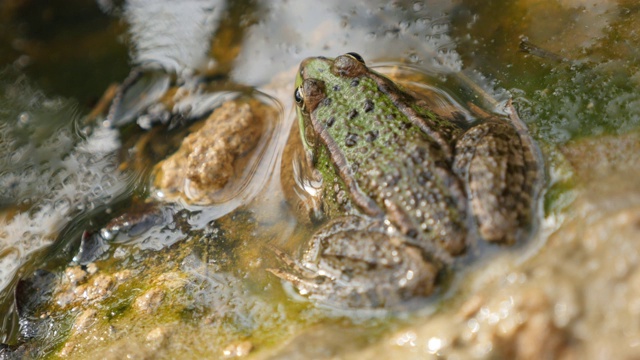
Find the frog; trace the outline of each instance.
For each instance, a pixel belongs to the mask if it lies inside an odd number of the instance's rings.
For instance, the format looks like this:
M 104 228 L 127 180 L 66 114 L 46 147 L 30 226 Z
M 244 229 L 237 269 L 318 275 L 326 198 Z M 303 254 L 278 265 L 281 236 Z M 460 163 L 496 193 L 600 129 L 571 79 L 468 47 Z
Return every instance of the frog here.
M 491 244 L 511 245 L 522 237 L 531 223 L 540 165 L 528 131 L 499 116 L 479 111 L 478 119 L 470 122 L 453 112 L 448 115 L 433 108 L 433 103 L 367 66 L 361 55 L 352 52 L 334 58 L 320 57 L 307 58 L 301 63 L 296 79 L 294 92 L 300 139 L 304 148 L 304 157 L 318 187 L 315 213 L 320 213 L 324 223 L 310 238 L 297 260 L 279 250 L 274 250 L 285 266 L 270 271 L 293 286 L 298 293 L 327 306 L 343 308 L 388 308 L 434 294 L 443 272 L 457 258 L 463 256 L 475 238 Z

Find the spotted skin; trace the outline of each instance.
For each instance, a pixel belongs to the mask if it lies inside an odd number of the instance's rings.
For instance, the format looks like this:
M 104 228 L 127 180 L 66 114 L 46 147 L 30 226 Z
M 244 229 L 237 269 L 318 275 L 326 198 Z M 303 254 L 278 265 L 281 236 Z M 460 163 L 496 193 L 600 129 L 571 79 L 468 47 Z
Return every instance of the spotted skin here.
M 331 221 L 315 233 L 301 259 L 285 261 L 288 270 L 271 270 L 314 300 L 339 307 L 389 307 L 413 297 L 429 295 L 436 287 L 436 273 L 455 257 L 465 253 L 472 229 L 488 242 L 512 244 L 530 221 L 540 166 L 528 134 L 510 122 L 492 115 L 465 129 L 459 120 L 438 115 L 418 99 L 385 77 L 369 69 L 357 54 L 346 54 L 333 59 L 321 57 L 307 59 L 301 64 L 295 92 L 301 137 L 312 167 L 322 176 L 321 209 Z M 386 258 L 392 252 L 393 262 Z
M 451 169 L 452 155 L 451 145 L 461 129 L 429 112 L 426 117 L 428 121 L 416 111 L 410 109 L 411 98 L 402 92 L 388 79 L 368 71 L 356 78 L 332 75 L 331 70 L 331 60 L 320 60 L 322 64 L 306 67 L 304 76 L 312 78 L 316 76 L 327 78 L 333 86 L 324 88 L 324 97 L 318 103 L 309 119 L 315 135 L 318 139 L 317 146 L 325 147 L 329 153 L 330 159 L 318 159 L 316 166 L 322 174 L 337 171 L 337 176 L 345 182 L 354 201 L 367 215 L 380 217 L 386 215 L 400 231 L 420 246 L 420 242 L 436 244 L 453 255 L 461 253 L 465 249 L 467 203 L 465 199 L 463 186 Z M 424 129 L 434 133 L 434 137 L 428 135 Z M 382 92 L 378 88 L 384 88 L 387 92 Z

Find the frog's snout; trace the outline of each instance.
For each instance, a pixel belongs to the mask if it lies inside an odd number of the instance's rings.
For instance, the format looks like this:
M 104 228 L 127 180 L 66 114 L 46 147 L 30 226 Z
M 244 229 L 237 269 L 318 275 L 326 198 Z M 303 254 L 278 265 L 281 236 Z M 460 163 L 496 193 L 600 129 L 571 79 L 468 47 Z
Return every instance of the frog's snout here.
M 296 87 L 300 86 L 305 78 L 309 77 L 308 76 L 307 77 L 304 70 L 309 69 L 310 65 L 314 58 L 312 57 L 308 57 L 301 62 L 299 68 L 298 73 L 296 77 Z

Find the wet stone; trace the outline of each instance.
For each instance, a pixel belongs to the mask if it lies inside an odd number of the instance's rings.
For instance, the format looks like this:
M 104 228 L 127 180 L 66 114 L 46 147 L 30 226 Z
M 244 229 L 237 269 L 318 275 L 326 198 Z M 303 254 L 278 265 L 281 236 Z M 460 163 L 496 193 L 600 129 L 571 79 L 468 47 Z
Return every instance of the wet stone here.
M 90 285 L 85 288 L 84 294 L 87 300 L 101 300 L 107 297 L 112 289 L 115 282 L 113 277 L 105 274 L 98 274 L 92 280 Z
M 90 275 L 94 275 L 98 270 L 97 265 L 94 263 L 91 263 L 87 264 L 86 270 Z
M 121 283 L 131 278 L 133 274 L 132 270 L 127 269 L 114 273 L 114 277 L 118 283 Z
M 83 270 L 80 266 L 75 266 L 73 267 L 67 268 L 65 271 L 65 280 L 69 282 L 70 284 L 75 285 L 76 285 L 85 281 L 87 277 L 87 272 Z
M 253 344 L 249 341 L 242 341 L 237 343 L 233 343 L 227 346 L 223 351 L 223 356 L 225 359 L 230 358 L 246 357 L 253 349 Z
M 155 178 L 154 185 L 169 198 L 181 197 L 190 202 L 200 204 L 209 204 L 214 202 L 215 195 L 222 190 L 236 177 L 238 160 L 248 155 L 257 144 L 261 136 L 266 118 L 273 118 L 273 109 L 256 101 L 245 102 L 233 101 L 228 101 L 215 111 L 194 131 L 185 138 L 177 151 L 154 168 Z
M 148 290 L 137 298 L 134 302 L 135 307 L 142 312 L 148 313 L 152 313 L 156 311 L 159 306 L 160 306 L 165 295 L 165 291 L 157 287 L 155 287 Z
M 156 350 L 163 347 L 167 345 L 169 339 L 170 339 L 172 331 L 165 326 L 159 326 L 150 331 L 147 335 L 145 339 L 148 345 L 152 348 Z
M 75 333 L 81 333 L 85 331 L 90 328 L 93 324 L 97 322 L 98 319 L 96 310 L 90 307 L 77 317 L 73 325 L 73 329 Z

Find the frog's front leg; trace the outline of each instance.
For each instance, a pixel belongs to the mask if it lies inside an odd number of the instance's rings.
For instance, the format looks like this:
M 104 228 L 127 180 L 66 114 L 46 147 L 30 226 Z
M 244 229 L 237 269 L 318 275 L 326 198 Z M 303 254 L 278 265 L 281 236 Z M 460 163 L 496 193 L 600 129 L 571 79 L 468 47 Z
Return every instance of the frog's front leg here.
M 420 249 L 407 244 L 402 234 L 388 234 L 380 221 L 369 220 L 354 216 L 334 219 L 315 234 L 310 241 L 301 261 L 294 261 L 278 250 L 277 253 L 288 269 L 269 269 L 275 275 L 291 283 L 303 295 L 331 306 L 353 308 L 373 308 L 390 307 L 417 296 L 425 296 L 432 293 L 438 270 L 434 264 L 425 259 Z
M 494 118 L 478 124 L 466 131 L 456 144 L 453 168 L 466 185 L 472 211 L 475 217 L 480 235 L 487 241 L 510 244 L 516 241 L 519 231 L 531 222 L 532 204 L 535 191 L 534 187 L 537 177 L 537 167 L 528 139 L 523 138 L 526 134 L 520 134 L 509 122 Z

